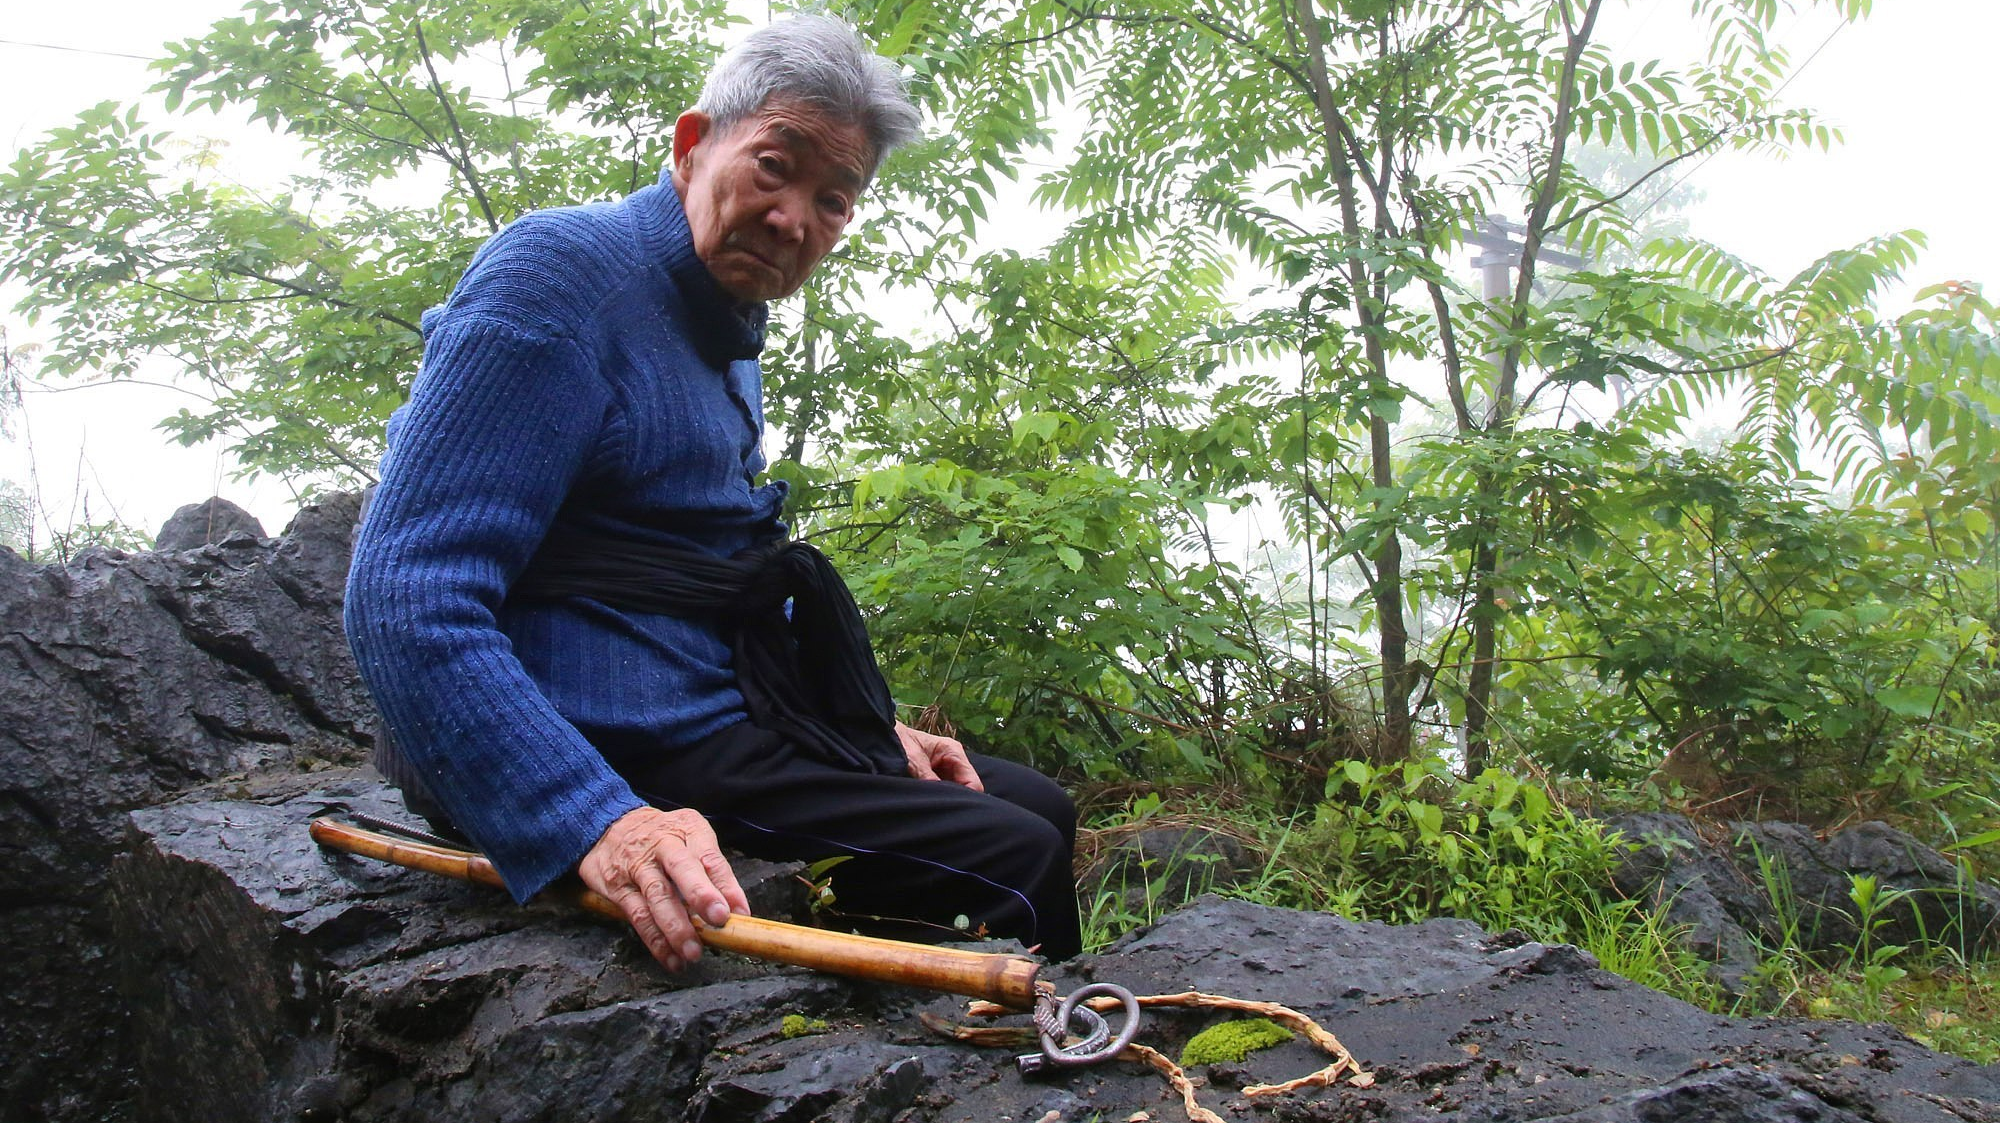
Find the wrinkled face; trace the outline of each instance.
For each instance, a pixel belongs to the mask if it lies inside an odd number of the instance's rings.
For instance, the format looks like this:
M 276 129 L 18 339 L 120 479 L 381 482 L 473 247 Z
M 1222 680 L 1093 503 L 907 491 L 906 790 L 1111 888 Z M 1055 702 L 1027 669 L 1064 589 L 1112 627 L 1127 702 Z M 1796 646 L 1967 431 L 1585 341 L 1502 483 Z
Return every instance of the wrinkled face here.
M 683 201 L 697 255 L 728 294 L 744 301 L 770 301 L 796 292 L 844 231 L 869 168 L 869 146 L 861 126 L 829 117 L 796 101 L 773 99 L 755 113 L 722 130 L 715 130 L 706 114 L 693 110 L 681 116 L 675 129 L 673 182 Z

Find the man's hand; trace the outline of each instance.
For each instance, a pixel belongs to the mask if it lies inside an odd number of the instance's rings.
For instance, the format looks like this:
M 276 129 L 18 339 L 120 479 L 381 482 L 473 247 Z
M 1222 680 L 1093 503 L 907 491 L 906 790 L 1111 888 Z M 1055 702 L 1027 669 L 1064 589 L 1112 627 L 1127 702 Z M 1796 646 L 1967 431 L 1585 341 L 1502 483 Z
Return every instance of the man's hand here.
M 748 915 L 751 909 L 708 823 L 698 812 L 686 809 L 669 811 L 643 806 L 624 815 L 612 824 L 581 861 L 578 871 L 587 886 L 618 904 L 650 952 L 664 967 L 675 972 L 700 957 L 702 947 L 689 916 L 700 915 L 711 926 L 722 926 L 732 912 Z
M 897 722 L 895 729 L 909 762 L 910 776 L 927 780 L 943 780 L 958 783 L 976 792 L 985 790 L 960 741 L 923 732 Z

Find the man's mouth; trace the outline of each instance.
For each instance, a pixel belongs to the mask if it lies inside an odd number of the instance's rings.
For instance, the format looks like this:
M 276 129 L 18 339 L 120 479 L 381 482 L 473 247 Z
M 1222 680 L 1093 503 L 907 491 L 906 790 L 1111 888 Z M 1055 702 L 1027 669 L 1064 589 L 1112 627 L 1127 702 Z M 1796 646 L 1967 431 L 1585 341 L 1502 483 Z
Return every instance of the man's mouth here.
M 746 241 L 735 235 L 731 235 L 725 240 L 725 244 L 751 257 L 780 275 L 784 275 L 786 271 L 773 256 L 760 252 L 749 245 Z

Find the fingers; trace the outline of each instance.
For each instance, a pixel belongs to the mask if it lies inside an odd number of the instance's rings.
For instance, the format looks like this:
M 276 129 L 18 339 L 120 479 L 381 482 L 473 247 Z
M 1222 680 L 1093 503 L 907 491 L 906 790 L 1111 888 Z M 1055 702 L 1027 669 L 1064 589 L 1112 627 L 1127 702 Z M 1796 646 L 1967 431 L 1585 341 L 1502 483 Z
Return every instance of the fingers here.
M 955 739 L 923 732 L 899 723 L 894 727 L 908 759 L 910 776 L 924 780 L 944 780 L 960 784 L 972 790 L 984 792 L 984 786 L 961 743 Z
M 667 969 L 677 972 L 685 965 L 688 937 L 692 935 L 692 927 L 662 876 L 656 871 L 642 882 L 622 866 L 599 863 L 598 878 L 593 879 L 589 857 L 579 869 L 587 883 L 617 904 L 650 953 Z
M 941 779 L 960 784 L 974 791 L 984 791 L 984 787 L 961 742 L 953 738 L 912 731 L 927 757 L 924 779 Z
M 907 758 L 909 774 L 914 778 L 925 780 L 935 780 L 939 778 L 931 765 L 931 755 L 928 746 L 933 737 L 897 721 L 894 730 Z
M 585 883 L 617 904 L 654 957 L 671 971 L 700 958 L 702 947 L 691 914 L 716 927 L 725 923 L 732 911 L 749 914 L 748 902 L 707 822 L 693 810 L 665 811 L 649 807 L 636 809 L 615 821 L 578 866 Z
M 652 925 L 659 934 L 659 946 L 649 944 L 649 948 L 669 969 L 678 970 L 682 963 L 691 963 L 701 956 L 701 944 L 689 916 L 689 909 L 675 889 L 660 873 L 657 866 L 647 866 L 642 876 L 641 886 L 643 906 Z M 660 954 L 663 949 L 668 953 L 664 959 Z
M 984 792 L 983 782 L 961 746 L 955 741 L 948 741 L 949 750 L 939 755 L 935 761 L 936 771 L 943 778 L 960 784 L 974 791 Z
M 661 852 L 660 861 L 688 912 L 700 917 L 711 926 L 719 927 L 726 922 L 731 911 L 730 903 L 713 881 L 706 855 L 698 855 L 684 840 L 681 845 L 665 848 Z M 715 851 L 715 859 L 720 860 L 719 851 Z
M 718 848 L 709 855 L 703 857 L 703 863 L 710 880 L 720 891 L 728 907 L 728 912 L 741 915 L 751 915 L 751 910 L 746 894 L 734 874 L 729 864 Z M 721 921 L 714 921 L 718 925 L 726 921 L 726 914 Z

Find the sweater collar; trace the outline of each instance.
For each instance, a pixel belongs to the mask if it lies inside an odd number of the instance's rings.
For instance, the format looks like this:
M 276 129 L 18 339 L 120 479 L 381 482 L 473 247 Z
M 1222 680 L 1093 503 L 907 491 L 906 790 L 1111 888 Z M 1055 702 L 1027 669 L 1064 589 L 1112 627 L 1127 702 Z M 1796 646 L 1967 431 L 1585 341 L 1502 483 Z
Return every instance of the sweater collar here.
M 663 170 L 657 182 L 631 196 L 647 250 L 662 263 L 691 312 L 693 341 L 703 358 L 720 366 L 732 360 L 756 358 L 764 346 L 768 307 L 762 302 L 740 303 L 724 291 L 695 252 L 692 235 L 679 194 L 671 182 L 671 167 Z

